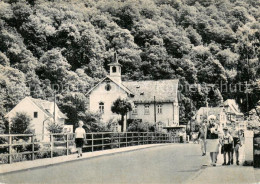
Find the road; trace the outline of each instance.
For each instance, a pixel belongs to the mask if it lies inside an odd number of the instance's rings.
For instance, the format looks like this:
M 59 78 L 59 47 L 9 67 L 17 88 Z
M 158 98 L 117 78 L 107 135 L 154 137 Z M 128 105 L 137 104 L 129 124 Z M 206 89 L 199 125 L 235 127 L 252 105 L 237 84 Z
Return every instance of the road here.
M 7 174 L 0 176 L 0 183 L 76 183 L 115 184 L 119 183 L 126 184 L 136 184 L 140 183 L 144 184 L 149 183 L 149 184 L 178 183 L 182 183 L 191 177 L 200 169 L 204 159 L 205 162 L 205 157 L 201 157 L 200 150 L 200 146 L 197 144 L 170 144 L 168 145 L 149 148 L 136 151 L 121 153 L 77 161 L 41 168 Z

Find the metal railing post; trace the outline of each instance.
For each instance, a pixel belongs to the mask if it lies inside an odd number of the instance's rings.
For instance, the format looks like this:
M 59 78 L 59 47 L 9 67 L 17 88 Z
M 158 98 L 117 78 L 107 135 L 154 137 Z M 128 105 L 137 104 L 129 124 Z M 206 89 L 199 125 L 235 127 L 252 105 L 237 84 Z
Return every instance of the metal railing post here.
M 35 153 L 34 155 L 35 150 L 34 139 L 34 135 L 31 136 L 32 150 L 32 160 L 36 159 L 35 158 Z
M 143 141 L 142 145 L 143 143 L 144 145 L 144 133 L 142 133 Z
M 102 133 L 101 132 L 102 136 L 102 150 L 104 150 L 104 134 Z
M 126 148 L 128 145 L 128 141 L 127 136 L 127 132 L 125 133 L 126 135 Z
M 91 149 L 93 153 L 94 150 L 94 137 L 92 132 L 91 136 L 92 148 Z
M 69 136 L 67 132 L 66 137 L 66 154 L 68 157 L 69 153 Z
M 130 146 L 135 145 L 134 133 L 132 133 L 132 139 L 131 137 L 132 143 L 132 145 Z
M 53 146 L 54 148 L 53 139 L 53 134 L 51 134 L 50 137 L 50 142 L 51 146 L 50 144 L 51 148 L 51 158 L 53 158 Z
M 120 149 L 121 139 L 120 141 L 121 137 L 120 139 L 120 133 L 118 133 L 118 141 L 119 147 Z
M 138 131 L 138 145 L 140 145 L 140 133 Z
M 8 149 L 9 153 L 8 158 L 8 163 L 11 164 L 12 162 L 12 155 L 11 151 L 12 147 L 12 138 L 10 134 L 8 137 Z

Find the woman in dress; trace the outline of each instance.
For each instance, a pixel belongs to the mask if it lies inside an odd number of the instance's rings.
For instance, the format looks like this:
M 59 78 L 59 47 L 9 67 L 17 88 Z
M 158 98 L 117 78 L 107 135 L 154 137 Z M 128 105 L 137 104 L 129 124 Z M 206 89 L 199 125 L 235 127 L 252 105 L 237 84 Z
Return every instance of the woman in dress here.
M 214 122 L 210 122 L 208 126 L 207 133 L 207 147 L 206 145 L 207 149 L 205 150 L 210 153 L 211 163 L 212 166 L 216 166 L 216 158 L 219 148 L 218 130 L 218 125 Z
M 84 123 L 81 121 L 78 122 L 79 126 L 80 127 L 76 128 L 75 133 L 75 141 L 76 147 L 78 150 L 78 158 L 81 157 L 82 157 L 82 149 L 84 144 L 84 140 L 86 137 L 86 133 L 84 129 L 82 128 Z

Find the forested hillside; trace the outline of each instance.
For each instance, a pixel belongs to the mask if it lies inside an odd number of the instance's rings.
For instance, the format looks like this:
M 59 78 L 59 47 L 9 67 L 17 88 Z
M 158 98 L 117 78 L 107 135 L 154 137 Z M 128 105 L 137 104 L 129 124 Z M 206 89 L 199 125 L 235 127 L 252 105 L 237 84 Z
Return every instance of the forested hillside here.
M 123 80 L 137 80 L 180 79 L 182 85 L 191 84 L 209 84 L 214 87 L 207 91 L 205 85 L 200 88 L 195 88 L 191 91 L 183 90 L 181 97 L 181 121 L 187 121 L 198 107 L 204 106 L 207 97 L 211 106 L 215 106 L 228 97 L 235 97 L 243 110 L 251 109 L 259 99 L 258 88 L 253 86 L 249 98 L 248 109 L 244 87 L 245 82 L 255 85 L 256 80 L 260 78 L 259 47 L 260 33 L 260 0 L 254 0 L 66 0 L 62 1 L 54 0 L 8 0 L 0 2 L 0 83 L 1 87 L 0 100 L 0 112 L 2 116 L 26 95 L 45 99 L 53 96 L 54 90 L 58 90 L 57 99 L 62 110 L 70 117 L 69 121 L 79 118 L 91 118 L 85 112 L 87 100 L 85 96 L 86 92 L 103 77 L 107 74 L 108 64 L 112 61 L 114 52 L 117 52 L 119 61 L 122 65 Z M 232 89 L 242 81 L 243 85 L 239 92 L 221 90 L 216 86 L 222 84 L 231 84 Z

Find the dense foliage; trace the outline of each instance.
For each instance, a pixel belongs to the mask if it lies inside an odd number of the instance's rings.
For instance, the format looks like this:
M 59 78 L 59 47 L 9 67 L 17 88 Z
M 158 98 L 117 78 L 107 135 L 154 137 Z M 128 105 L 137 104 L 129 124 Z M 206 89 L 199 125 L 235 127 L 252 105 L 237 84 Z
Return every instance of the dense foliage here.
M 31 120 L 32 120 L 28 114 L 21 112 L 22 113 L 18 112 L 17 112 L 15 116 L 11 119 L 11 124 L 10 133 L 13 134 L 27 134 L 32 133 Z
M 111 107 L 111 111 L 114 113 L 121 115 L 121 120 L 117 123 L 119 123 L 120 126 L 121 124 L 121 132 L 123 132 L 125 127 L 124 126 L 124 115 L 125 117 L 127 113 L 132 110 L 132 106 L 130 102 L 129 102 L 125 99 L 117 98 L 119 99 L 116 99 L 113 103 Z
M 253 0 L 108 0 L 10 0 L 0 1 L 0 115 L 2 116 L 26 95 L 44 99 L 52 97 L 55 89 L 60 97 L 59 105 L 65 113 L 69 114 L 68 122 L 73 123 L 79 119 L 78 111 L 84 114 L 86 110 L 87 99 L 83 97 L 89 89 L 107 74 L 106 71 L 115 51 L 117 52 L 119 61 L 123 66 L 122 71 L 124 80 L 169 79 L 179 78 L 182 85 L 203 84 L 201 87 L 190 90 L 182 90 L 181 97 L 181 121 L 188 121 L 198 107 L 204 106 L 207 98 L 210 105 L 215 106 L 230 97 L 235 97 L 243 111 L 246 112 L 254 106 L 259 99 L 259 88 L 252 88 L 247 99 L 245 92 L 245 81 L 255 87 L 260 74 L 259 56 L 260 22 L 260 2 Z M 228 85 L 228 90 L 224 90 L 219 87 L 223 84 Z M 241 90 L 233 90 L 242 81 Z M 75 97 L 76 92 L 79 98 Z

